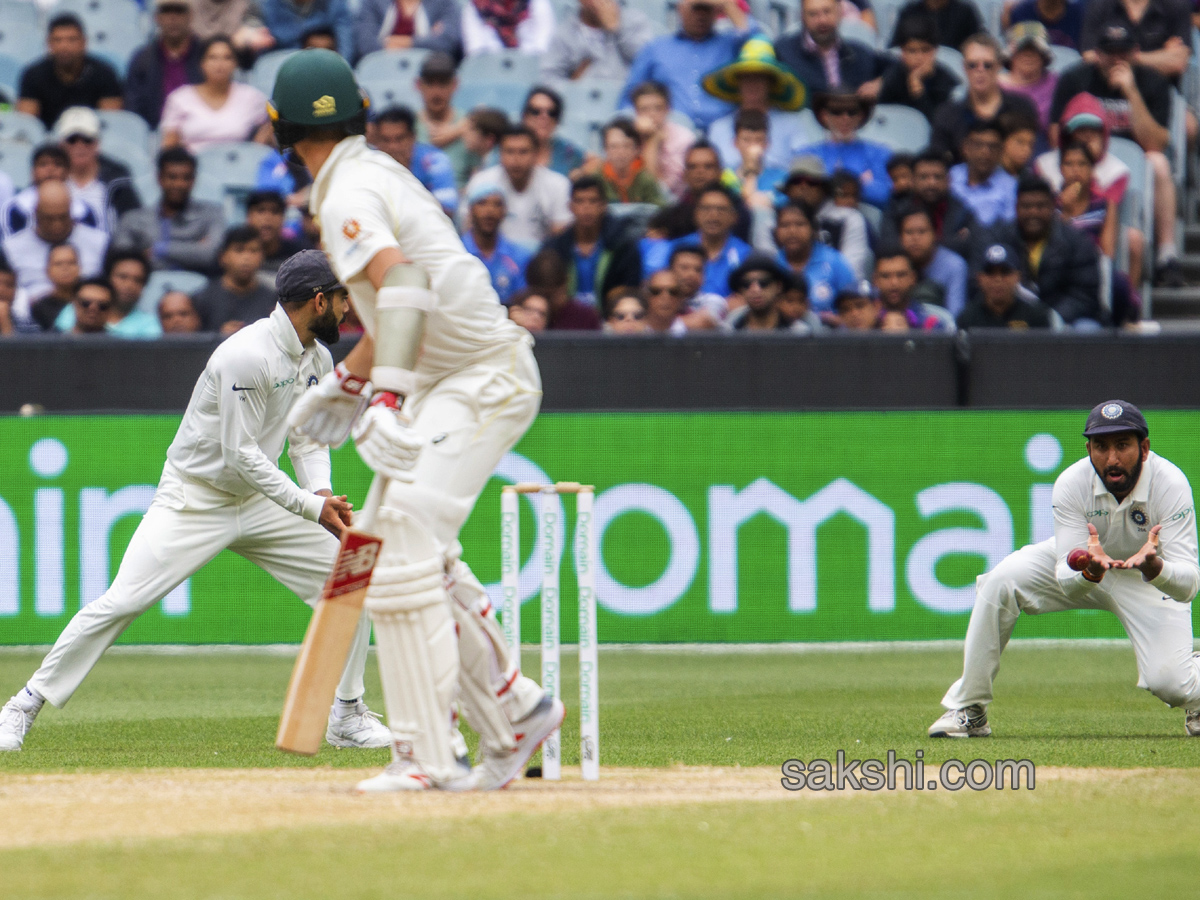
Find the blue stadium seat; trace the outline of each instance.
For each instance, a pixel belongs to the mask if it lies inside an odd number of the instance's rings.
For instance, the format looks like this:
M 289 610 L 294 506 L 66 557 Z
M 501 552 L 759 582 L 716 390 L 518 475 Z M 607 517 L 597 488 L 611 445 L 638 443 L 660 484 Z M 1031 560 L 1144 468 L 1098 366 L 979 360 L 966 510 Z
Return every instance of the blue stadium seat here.
M 12 58 L 24 66 L 45 54 L 45 35 L 40 27 L 31 26 L 15 21 L 0 19 L 0 52 Z
M 599 122 L 606 122 L 613 118 L 617 110 L 617 105 L 624 86 L 622 81 L 603 79 L 583 79 L 562 84 L 559 89 L 563 97 L 565 109 L 565 116 L 572 119 Z
M 145 140 L 131 140 L 127 135 L 117 132 L 102 132 L 100 149 L 103 154 L 124 164 L 134 173 L 154 169 L 153 161 Z
M 272 95 L 275 81 L 278 70 L 285 60 L 298 51 L 294 50 L 278 50 L 265 53 L 257 59 L 247 78 L 247 82 L 269 97 Z
M 1121 225 L 1132 227 L 1142 232 L 1146 242 L 1143 256 L 1147 263 L 1154 259 L 1154 198 L 1153 169 L 1147 162 L 1142 148 L 1135 141 L 1114 136 L 1109 143 L 1109 152 L 1129 167 L 1130 171 L 1129 183 L 1120 206 Z M 1151 318 L 1152 298 L 1151 265 L 1145 263 L 1143 267 L 1145 274 L 1141 288 L 1143 303 L 1143 318 Z M 1127 260 L 1118 260 L 1126 271 L 1128 267 Z M 1124 247 L 1119 255 L 1124 255 Z
M 36 3 L 25 0 L 0 0 L 0 21 L 9 26 L 20 25 L 39 30 L 42 28 L 39 14 L 39 8 Z
M 94 32 L 100 29 L 119 26 L 130 26 L 137 29 L 143 41 L 148 32 L 148 20 L 141 5 L 131 0 L 61 0 L 49 13 L 51 17 L 56 14 L 70 12 L 79 17 L 84 23 L 90 44 Z
M 940 46 L 937 51 L 937 61 L 947 68 L 965 84 L 966 82 L 965 67 L 962 53 L 958 50 L 948 47 Z
M 254 189 L 262 161 L 273 152 L 271 148 L 263 144 L 251 142 L 232 142 L 213 145 L 197 152 L 198 166 L 198 177 L 221 181 L 227 193 L 247 193 Z
M 585 119 L 579 119 L 568 117 L 563 121 L 555 132 L 556 136 L 560 137 L 589 152 L 600 154 L 602 150 L 600 133 L 601 123 Z
M 520 118 L 529 84 L 499 81 L 487 81 L 479 82 L 473 81 L 460 84 L 454 98 L 454 106 L 463 112 L 467 112 L 481 106 L 493 107 L 502 110 L 512 119 Z
M 528 87 L 536 83 L 539 77 L 540 59 L 538 55 L 512 50 L 479 54 L 465 59 L 459 69 L 458 76 L 461 82 L 504 82 L 511 83 L 515 82 Z
M 126 110 L 97 110 L 101 126 L 101 143 L 111 139 L 118 139 L 126 143 L 140 145 L 148 154 L 150 149 L 150 127 L 140 115 Z
M 889 45 L 893 36 L 899 11 L 908 0 L 873 0 L 873 6 L 876 18 L 880 46 L 885 47 Z
M 88 40 L 88 50 L 108 62 L 116 69 L 119 76 L 124 78 L 132 55 L 145 40 L 145 35 L 140 26 L 132 22 L 113 20 L 89 29 Z
M 844 19 L 839 27 L 839 35 L 844 39 L 855 40 L 873 48 L 877 47 L 879 43 L 879 38 L 875 31 L 866 23 L 860 20 Z
M 181 291 L 189 295 L 193 295 L 205 287 L 208 281 L 205 276 L 194 272 L 179 270 L 163 270 L 152 272 L 138 301 L 137 308 L 151 315 L 157 315 L 157 306 L 162 296 L 171 291 Z
M 1061 73 L 1081 60 L 1081 54 L 1075 49 L 1057 45 L 1053 45 L 1051 49 L 1053 56 L 1053 60 L 1050 67 L 1053 72 Z
M 31 145 L 39 144 L 45 139 L 46 131 L 40 120 L 33 116 L 15 111 L 0 111 L 0 140 L 14 141 Z
M 880 104 L 875 108 L 871 120 L 866 123 L 859 133 L 862 139 L 882 144 L 897 152 L 918 152 L 928 145 L 931 129 L 928 120 L 918 111 L 909 107 L 895 104 Z
M 13 57 L 6 54 L 0 53 L 0 86 L 6 89 L 13 97 L 17 96 L 21 73 L 25 65 Z
M 31 182 L 31 160 L 33 149 L 32 145 L 22 142 L 0 139 L 0 171 L 7 175 L 12 180 L 14 187 L 18 190 L 28 186 Z
M 430 51 L 417 48 L 402 50 L 381 50 L 367 54 L 358 63 L 355 69 L 356 77 L 361 81 L 383 82 L 390 79 L 402 83 L 409 84 L 415 79 L 425 58 L 429 55 Z
M 422 99 L 412 82 L 402 83 L 393 77 L 380 80 L 359 80 L 360 87 L 366 92 L 371 104 L 371 111 L 377 113 L 391 105 L 404 105 L 416 112 L 422 105 Z M 459 94 L 455 94 L 455 108 L 469 109 L 469 107 L 460 107 Z

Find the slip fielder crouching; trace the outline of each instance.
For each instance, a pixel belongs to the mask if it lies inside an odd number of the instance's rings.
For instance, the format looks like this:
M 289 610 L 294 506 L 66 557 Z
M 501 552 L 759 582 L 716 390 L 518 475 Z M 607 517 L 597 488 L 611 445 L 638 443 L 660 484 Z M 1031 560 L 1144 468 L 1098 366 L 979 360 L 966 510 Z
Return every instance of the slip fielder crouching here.
M 1194 503 L 1189 481 L 1179 468 L 1150 450 L 1148 423 L 1136 406 L 1116 399 L 1099 405 L 1090 412 L 1085 428 L 1088 456 L 1070 466 L 1057 478 L 1053 489 L 1054 537 L 1016 551 L 976 580 L 976 599 L 966 635 L 963 676 L 952 685 L 941 702 L 947 711 L 928 728 L 930 737 L 983 737 L 991 734 L 986 712 L 1003 650 L 1021 613 L 1038 614 L 1070 609 L 1102 609 L 1117 615 L 1131 642 L 1137 659 L 1138 684 L 1172 707 L 1184 708 L 1186 734 L 1200 737 L 1200 660 L 1193 651 L 1192 601 L 1200 587 Z

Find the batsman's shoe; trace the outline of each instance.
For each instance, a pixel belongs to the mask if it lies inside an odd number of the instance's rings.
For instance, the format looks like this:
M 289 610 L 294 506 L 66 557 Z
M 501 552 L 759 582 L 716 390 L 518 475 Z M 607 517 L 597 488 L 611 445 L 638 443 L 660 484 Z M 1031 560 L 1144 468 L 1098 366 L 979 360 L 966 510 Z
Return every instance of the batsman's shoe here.
M 1186 710 L 1185 725 L 1185 729 L 1187 734 L 1192 737 L 1200 737 L 1200 708 L 1194 709 Z
M 327 724 L 326 741 L 332 746 L 338 748 L 356 748 L 377 749 L 390 747 L 392 739 L 391 731 L 380 721 L 379 714 L 372 712 L 360 701 L 352 715 L 338 718 L 332 709 Z
M 930 738 L 960 738 L 989 736 L 991 732 L 984 707 L 976 704 L 965 708 L 947 711 L 929 727 L 928 733 Z
M 18 704 L 15 698 L 4 705 L 0 712 L 0 751 L 21 751 L 24 738 L 34 721 L 35 715 L 27 712 Z
M 529 714 L 513 725 L 517 745 L 510 751 L 498 751 L 488 747 L 481 747 L 479 764 L 476 768 L 478 775 L 478 789 L 482 791 L 498 790 L 503 788 L 522 772 L 530 759 L 548 736 L 561 726 L 566 714 L 565 705 L 559 700 L 545 695 Z
M 452 792 L 461 792 L 475 790 L 477 785 L 476 773 L 468 766 L 459 765 L 457 773 L 449 780 L 435 782 L 420 765 L 410 758 L 396 759 L 387 766 L 381 774 L 359 782 L 355 790 L 360 793 L 388 793 L 433 790 L 442 790 Z

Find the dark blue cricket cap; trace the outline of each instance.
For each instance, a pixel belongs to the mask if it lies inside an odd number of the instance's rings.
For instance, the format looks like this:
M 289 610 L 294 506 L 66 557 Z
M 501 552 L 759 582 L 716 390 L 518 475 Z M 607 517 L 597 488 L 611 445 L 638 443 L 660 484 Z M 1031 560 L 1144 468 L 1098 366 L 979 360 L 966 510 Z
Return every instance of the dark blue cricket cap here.
M 1148 437 L 1148 425 L 1143 415 L 1137 407 L 1123 400 L 1111 400 L 1097 405 L 1089 414 L 1083 434 L 1087 437 L 1120 432 L 1136 432 L 1142 440 Z
M 335 274 L 325 253 L 319 250 L 311 249 L 298 252 L 283 262 L 277 273 L 275 282 L 277 295 L 281 302 L 292 302 L 310 299 L 318 293 L 345 289 Z
M 1018 268 L 1014 251 L 1006 245 L 1001 243 L 995 243 L 986 249 L 982 268 L 985 270 L 995 268 L 1014 270 Z

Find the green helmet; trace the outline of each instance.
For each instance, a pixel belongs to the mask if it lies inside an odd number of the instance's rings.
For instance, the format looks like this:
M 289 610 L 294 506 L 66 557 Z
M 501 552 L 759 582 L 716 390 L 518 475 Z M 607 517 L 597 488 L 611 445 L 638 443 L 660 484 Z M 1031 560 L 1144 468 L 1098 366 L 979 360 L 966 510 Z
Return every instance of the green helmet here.
M 368 101 L 358 86 L 349 64 L 337 53 L 324 49 L 310 49 L 295 53 L 284 62 L 278 72 L 268 110 L 281 149 L 285 149 L 300 140 L 312 129 L 326 129 L 334 125 L 342 125 L 347 134 L 364 134 Z

